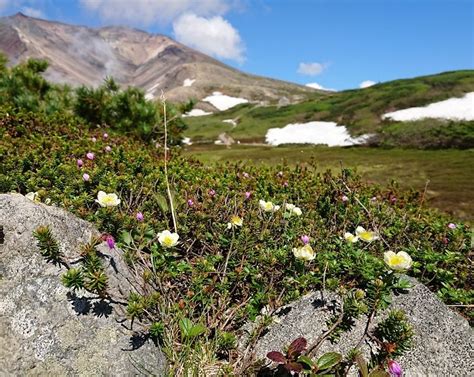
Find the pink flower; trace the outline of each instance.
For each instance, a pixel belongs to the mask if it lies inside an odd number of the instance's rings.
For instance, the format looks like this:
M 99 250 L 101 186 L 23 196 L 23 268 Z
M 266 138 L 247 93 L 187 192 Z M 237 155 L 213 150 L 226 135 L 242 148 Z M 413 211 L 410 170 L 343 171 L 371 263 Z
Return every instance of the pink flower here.
M 95 157 L 94 153 L 90 152 L 89 151 L 86 155 L 87 159 L 92 160 L 94 160 Z
M 187 205 L 191 207 L 195 204 L 194 203 L 192 199 L 188 199 L 187 204 L 189 204 Z
M 391 203 L 395 203 L 397 200 L 397 198 L 395 197 L 391 197 L 390 199 Z
M 137 221 L 139 221 L 140 222 L 144 220 L 144 217 L 142 213 L 141 212 L 137 212 L 136 217 Z
M 245 196 L 247 200 L 248 199 L 251 197 L 251 192 L 245 192 Z
M 288 182 L 286 180 L 283 184 L 284 187 L 287 187 L 288 186 Z
M 109 135 L 106 133 L 104 133 L 103 136 L 104 139 L 107 139 Z
M 341 199 L 343 202 L 347 202 L 349 199 L 346 195 L 342 195 Z
M 215 190 L 211 189 L 208 191 L 209 196 L 214 197 L 216 194 Z
M 94 141 L 94 144 L 97 140 L 96 137 L 92 137 L 91 139 L 93 143 Z
M 301 240 L 305 245 L 309 243 L 310 239 L 309 236 L 305 235 L 302 235 L 300 239 L 301 239 Z
M 109 152 L 113 149 L 109 146 L 106 146 L 105 149 L 106 152 Z
M 82 180 L 86 182 L 90 180 L 90 178 L 89 174 L 85 173 L 84 173 L 82 177 L 84 179 Z
M 389 360 L 388 363 L 389 372 L 392 377 L 401 377 L 403 374 L 402 368 L 401 367 L 397 362 L 393 360 Z
M 82 159 L 78 159 L 77 161 L 77 165 L 80 169 L 83 165 L 84 164 Z
M 448 238 L 444 237 L 443 240 L 443 244 L 447 245 L 449 242 Z
M 242 173 L 244 174 L 242 174 L 244 178 L 249 178 L 249 174 L 245 172 Z
M 106 237 L 106 241 L 108 246 L 110 249 L 114 249 L 115 247 L 115 242 L 114 238 L 110 235 L 107 235 Z
M 448 228 L 452 229 L 456 229 L 457 225 L 456 227 L 456 224 L 452 223 L 449 223 L 448 226 Z

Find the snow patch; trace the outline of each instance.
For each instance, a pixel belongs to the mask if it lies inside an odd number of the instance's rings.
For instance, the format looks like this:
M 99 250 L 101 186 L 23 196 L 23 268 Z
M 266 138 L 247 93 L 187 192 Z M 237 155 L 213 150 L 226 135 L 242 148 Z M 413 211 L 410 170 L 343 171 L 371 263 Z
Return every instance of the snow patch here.
M 192 145 L 191 139 L 189 137 L 185 137 L 182 139 L 182 143 L 185 145 Z
M 191 87 L 196 80 L 197 79 L 188 79 L 190 78 L 183 80 L 183 87 Z
M 306 85 L 304 86 L 309 87 L 315 89 L 329 91 L 337 91 L 336 89 L 328 88 L 326 88 L 319 84 L 315 82 L 311 83 L 304 84 Z
M 370 87 L 376 84 L 377 84 L 377 83 L 371 80 L 364 80 L 366 81 L 362 81 L 359 85 L 360 86 L 358 87 L 362 89 Z
M 415 107 L 384 114 L 381 119 L 391 119 L 397 121 L 414 121 L 429 118 L 438 119 L 461 120 L 474 120 L 474 92 L 471 92 L 460 98 L 455 98 L 433 103 L 423 107 Z
M 222 122 L 231 124 L 233 127 L 237 126 L 237 122 L 233 119 L 226 119 L 222 121 Z
M 272 128 L 267 131 L 266 136 L 266 143 L 276 146 L 282 144 L 325 144 L 329 146 L 349 146 L 363 143 L 372 135 L 363 135 L 353 139 L 348 132 L 345 126 L 339 126 L 334 122 L 312 121 L 314 122 L 290 124 L 282 128 Z
M 154 94 L 153 94 L 156 89 L 160 84 L 158 81 L 157 83 L 148 89 L 147 90 L 145 94 L 145 99 L 149 100 L 153 100 L 155 98 Z
M 158 81 L 157 83 L 148 89 L 147 92 L 153 92 L 160 84 Z
M 200 109 L 192 109 L 192 110 L 182 115 L 182 117 L 188 117 L 201 116 L 210 115 L 213 113 L 211 112 L 205 112 L 204 110 Z
M 210 103 L 219 110 L 222 111 L 229 109 L 237 105 L 250 102 L 248 100 L 243 98 L 233 97 L 225 95 L 220 92 L 213 92 L 213 94 L 202 100 Z

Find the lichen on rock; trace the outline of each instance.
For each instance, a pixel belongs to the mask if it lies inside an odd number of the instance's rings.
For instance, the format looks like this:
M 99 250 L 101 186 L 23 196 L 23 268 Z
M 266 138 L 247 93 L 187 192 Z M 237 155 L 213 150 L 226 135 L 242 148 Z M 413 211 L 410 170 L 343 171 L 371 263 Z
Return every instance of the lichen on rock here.
M 114 304 L 90 297 L 82 298 L 74 295 L 61 285 L 60 278 L 64 268 L 47 263 L 38 252 L 32 232 L 40 226 L 48 225 L 60 242 L 65 257 L 73 259 L 78 257 L 80 245 L 88 242 L 99 233 L 92 225 L 59 208 L 35 203 L 18 194 L 0 194 L 0 224 L 3 228 L 4 242 L 0 246 L 0 349 L 0 375 L 38 375 L 131 376 L 152 372 L 157 375 L 164 374 L 166 364 L 164 356 L 152 341 L 146 341 L 140 348 L 131 344 L 134 333 L 118 323 L 121 313 Z M 108 250 L 107 246 L 101 245 L 100 249 L 110 260 L 107 270 L 111 290 L 124 295 L 131 289 L 124 277 L 128 272 L 118 250 Z

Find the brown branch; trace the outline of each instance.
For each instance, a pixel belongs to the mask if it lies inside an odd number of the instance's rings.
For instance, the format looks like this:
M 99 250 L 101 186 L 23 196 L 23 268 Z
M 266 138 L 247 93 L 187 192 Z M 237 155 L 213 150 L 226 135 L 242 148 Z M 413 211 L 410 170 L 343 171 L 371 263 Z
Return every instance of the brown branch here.
M 342 297 L 341 302 L 340 314 L 339 316 L 335 323 L 325 332 L 318 338 L 314 345 L 309 348 L 306 353 L 309 357 L 315 356 L 314 355 L 322 344 L 326 339 L 337 327 L 342 321 L 344 316 L 344 301 Z

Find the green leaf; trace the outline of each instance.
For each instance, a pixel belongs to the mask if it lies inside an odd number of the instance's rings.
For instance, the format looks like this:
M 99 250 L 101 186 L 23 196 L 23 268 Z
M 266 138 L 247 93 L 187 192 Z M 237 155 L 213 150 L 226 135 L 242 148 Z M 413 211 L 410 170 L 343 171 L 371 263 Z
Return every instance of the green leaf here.
M 368 367 L 367 363 L 363 356 L 359 354 L 360 355 L 357 355 L 355 359 L 357 363 L 361 376 L 362 377 L 367 377 L 369 376 Z
M 342 355 L 338 353 L 332 352 L 330 352 L 323 355 L 318 359 L 316 364 L 320 370 L 328 369 L 331 368 L 337 364 L 342 360 Z
M 189 335 L 190 337 L 194 337 L 198 336 L 202 334 L 206 331 L 206 327 L 201 324 L 197 324 L 192 327 L 190 332 Z
M 195 337 L 200 335 L 205 332 L 206 329 L 202 324 L 198 324 L 194 325 L 192 321 L 187 318 L 185 318 L 179 321 L 181 322 L 179 323 L 182 335 L 185 338 Z
M 127 245 L 129 246 L 132 242 L 132 237 L 130 233 L 131 232 L 123 231 L 122 232 L 120 237 L 122 241 L 123 242 Z
M 187 318 L 185 318 L 180 320 L 179 324 L 181 331 L 183 337 L 189 337 L 189 334 L 193 325 L 192 321 Z
M 164 195 L 158 193 L 156 194 L 155 195 L 156 201 L 159 207 L 164 214 L 168 213 L 169 209 L 168 200 Z
M 314 365 L 314 363 L 311 358 L 307 357 L 309 356 L 302 355 L 296 360 L 300 363 L 306 364 L 309 367 L 313 367 Z

